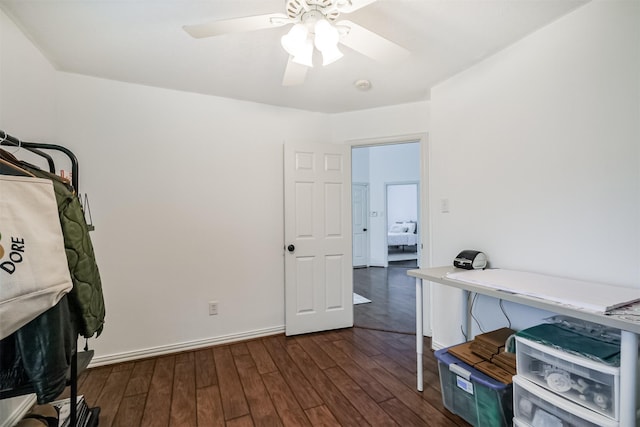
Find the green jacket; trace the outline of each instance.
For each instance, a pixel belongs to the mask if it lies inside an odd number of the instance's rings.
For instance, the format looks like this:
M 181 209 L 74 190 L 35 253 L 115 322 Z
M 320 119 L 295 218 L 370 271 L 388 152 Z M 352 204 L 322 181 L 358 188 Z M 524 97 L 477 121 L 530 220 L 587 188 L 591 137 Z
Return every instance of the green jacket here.
M 89 339 L 96 333 L 98 337 L 103 329 L 105 314 L 105 309 L 100 276 L 81 203 L 70 186 L 58 176 L 23 163 L 23 167 L 38 177 L 51 179 L 53 183 L 63 235 L 68 264 L 73 284 L 73 288 L 69 294 L 69 305 L 72 318 L 77 327 L 78 333 Z

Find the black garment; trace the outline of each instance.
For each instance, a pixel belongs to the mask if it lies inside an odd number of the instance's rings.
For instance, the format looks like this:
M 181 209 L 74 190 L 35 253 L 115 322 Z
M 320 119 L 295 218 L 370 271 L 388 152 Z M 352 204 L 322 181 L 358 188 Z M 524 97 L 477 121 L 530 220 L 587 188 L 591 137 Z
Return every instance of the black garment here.
M 54 307 L 48 310 L 9 336 L 0 341 L 0 392 L 6 392 L 10 390 L 19 391 L 23 389 L 28 393 L 30 389 L 37 394 L 38 403 L 43 404 L 51 401 L 58 397 L 66 385 L 72 355 L 76 344 L 77 332 L 71 326 L 67 296 L 64 296 Z
M 0 175 L 19 176 L 32 176 L 34 175 L 25 170 L 17 166 L 11 162 L 6 160 L 0 154 Z M 0 150 L 1 153 L 4 150 Z

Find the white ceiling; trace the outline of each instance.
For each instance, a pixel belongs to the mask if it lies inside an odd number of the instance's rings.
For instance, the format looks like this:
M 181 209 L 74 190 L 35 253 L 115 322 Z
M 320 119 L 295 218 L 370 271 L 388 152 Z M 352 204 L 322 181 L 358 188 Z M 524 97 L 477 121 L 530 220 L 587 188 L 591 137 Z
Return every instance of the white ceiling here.
M 318 65 L 308 71 L 305 84 L 284 88 L 281 83 L 288 56 L 280 45 L 280 37 L 287 32 L 290 26 L 195 40 L 182 29 L 183 25 L 284 11 L 285 0 L 0 0 L 0 8 L 8 14 L 58 70 L 116 80 L 321 112 L 332 113 L 427 100 L 431 87 L 584 4 L 588 0 L 381 0 L 343 17 L 374 31 L 408 49 L 412 54 L 401 62 L 390 64 L 379 63 L 343 46 L 344 58 L 326 67 Z M 357 90 L 353 83 L 360 79 L 371 80 L 372 88 L 366 92 Z

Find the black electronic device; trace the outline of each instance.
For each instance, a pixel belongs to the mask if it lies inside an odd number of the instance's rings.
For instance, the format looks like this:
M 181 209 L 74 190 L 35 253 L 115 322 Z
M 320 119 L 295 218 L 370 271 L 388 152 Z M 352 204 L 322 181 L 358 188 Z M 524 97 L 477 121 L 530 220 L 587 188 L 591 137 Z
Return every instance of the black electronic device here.
M 487 264 L 487 259 L 486 255 L 482 252 L 474 250 L 465 250 L 460 252 L 454 260 L 453 264 L 455 267 L 469 270 L 480 269 L 484 269 Z

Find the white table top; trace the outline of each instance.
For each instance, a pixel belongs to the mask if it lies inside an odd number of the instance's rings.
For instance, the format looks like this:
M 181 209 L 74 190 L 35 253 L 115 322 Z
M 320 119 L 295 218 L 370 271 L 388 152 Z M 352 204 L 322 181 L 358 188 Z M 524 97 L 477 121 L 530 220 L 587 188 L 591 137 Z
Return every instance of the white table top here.
M 467 271 L 450 266 L 410 270 L 406 273 L 410 276 L 472 292 L 549 311 L 627 331 L 640 335 L 640 318 L 635 319 L 623 315 L 605 314 L 578 308 L 574 306 L 528 295 L 501 290 L 496 288 L 467 282 L 447 277 L 447 273 L 462 272 Z

